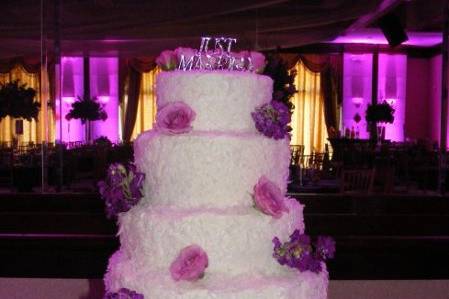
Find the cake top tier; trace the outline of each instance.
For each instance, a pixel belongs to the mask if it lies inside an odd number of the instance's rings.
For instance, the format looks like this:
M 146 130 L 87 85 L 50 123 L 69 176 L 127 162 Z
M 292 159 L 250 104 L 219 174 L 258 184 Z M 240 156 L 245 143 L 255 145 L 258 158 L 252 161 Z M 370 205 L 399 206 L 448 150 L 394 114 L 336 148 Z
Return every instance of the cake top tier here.
M 196 118 L 192 124 L 194 130 L 217 131 L 256 132 L 254 122 L 251 117 L 251 113 L 258 107 L 271 101 L 273 81 L 269 77 L 249 72 L 229 71 L 180 71 L 162 72 L 158 75 L 156 84 L 157 100 L 158 109 L 169 103 L 181 101 L 191 107 L 196 114 Z

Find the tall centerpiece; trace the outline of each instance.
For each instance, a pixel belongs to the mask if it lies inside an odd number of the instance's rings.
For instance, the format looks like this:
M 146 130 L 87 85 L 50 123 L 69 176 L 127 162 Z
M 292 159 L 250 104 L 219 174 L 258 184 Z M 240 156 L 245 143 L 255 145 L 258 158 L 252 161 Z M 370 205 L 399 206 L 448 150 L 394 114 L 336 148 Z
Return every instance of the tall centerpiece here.
M 370 126 L 370 138 L 374 141 L 381 141 L 385 139 L 385 123 L 394 123 L 394 109 L 390 104 L 386 102 L 381 102 L 383 103 L 369 104 L 366 113 L 366 119 Z
M 15 135 L 23 135 L 23 119 L 30 121 L 33 119 L 37 121 L 40 105 L 35 99 L 36 95 L 36 90 L 30 87 L 25 84 L 21 84 L 19 80 L 0 84 L 0 120 L 8 116 L 15 118 Z
M 85 134 L 87 143 L 91 143 L 92 139 L 91 126 L 91 122 L 100 120 L 105 121 L 108 116 L 105 110 L 103 105 L 98 102 L 96 97 L 91 98 L 86 96 L 82 97 L 78 96 L 76 101 L 71 104 L 71 109 L 65 116 L 68 121 L 72 119 L 80 119 L 85 126 Z

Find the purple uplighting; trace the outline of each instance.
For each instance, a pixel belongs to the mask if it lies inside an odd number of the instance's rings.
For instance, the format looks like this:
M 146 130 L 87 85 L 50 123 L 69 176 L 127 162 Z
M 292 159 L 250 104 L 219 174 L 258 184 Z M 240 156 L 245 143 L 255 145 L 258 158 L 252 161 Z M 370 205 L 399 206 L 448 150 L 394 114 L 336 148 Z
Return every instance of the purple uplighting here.
M 111 58 L 90 58 L 90 97 L 97 97 L 98 101 L 103 104 L 108 116 L 106 121 L 97 121 L 91 122 L 92 138 L 95 139 L 101 136 L 105 136 L 113 142 L 118 142 L 118 58 L 113 57 Z M 62 65 L 61 87 L 62 89 L 62 116 L 59 115 L 59 101 L 57 101 L 57 119 L 62 121 L 62 141 L 67 142 L 86 141 L 85 134 L 86 129 L 80 120 L 74 119 L 68 120 L 64 117 L 71 110 L 71 104 L 75 101 L 78 96 L 83 96 L 83 82 L 84 78 L 83 69 L 83 57 L 64 57 L 61 59 Z M 60 137 L 59 125 L 56 125 L 57 136 Z
M 59 115 L 59 106 L 56 110 L 56 118 L 58 121 L 62 121 L 62 142 L 71 142 L 82 141 L 84 140 L 85 130 L 80 120 L 74 119 L 69 121 L 64 117 L 70 110 L 72 104 L 78 96 L 82 96 L 84 92 L 83 83 L 83 57 L 61 57 L 62 74 L 61 77 L 62 115 Z M 56 136 L 61 136 L 59 131 L 61 126 L 57 125 L 56 124 Z M 58 100 L 56 104 L 60 104 Z
M 364 44 L 383 45 L 387 45 L 388 42 L 382 32 L 378 29 L 365 29 L 363 30 L 347 33 L 338 37 L 331 41 L 332 43 L 353 44 Z M 426 47 L 435 46 L 442 43 L 442 37 L 440 32 L 407 32 L 408 37 L 409 39 L 402 44 L 413 46 Z
M 358 108 L 362 105 L 364 101 L 363 97 L 353 97 L 352 99 L 352 103 Z
M 104 105 L 104 108 L 107 113 L 108 117 L 105 121 L 97 121 L 93 122 L 92 137 L 95 139 L 102 136 L 105 136 L 113 142 L 117 142 L 119 138 L 118 135 L 118 85 L 118 57 L 96 57 L 94 58 L 90 58 L 90 80 L 91 88 L 90 92 L 92 97 L 97 97 L 98 101 Z
M 99 102 L 103 104 L 107 104 L 110 100 L 110 97 L 108 96 L 99 96 L 97 97 Z
M 405 55 L 400 55 L 380 54 L 379 57 L 378 92 L 378 102 L 382 102 L 385 101 L 391 105 L 395 111 L 394 114 L 394 123 L 385 125 L 386 131 L 385 138 L 394 141 L 404 141 L 405 114 L 406 80 L 407 59 Z
M 352 54 L 346 53 L 344 56 L 344 72 L 343 95 L 343 128 L 353 129 L 359 132 L 359 138 L 367 138 L 369 137 L 367 124 L 365 118 L 365 112 L 370 101 L 371 97 L 371 85 L 372 63 L 372 54 Z

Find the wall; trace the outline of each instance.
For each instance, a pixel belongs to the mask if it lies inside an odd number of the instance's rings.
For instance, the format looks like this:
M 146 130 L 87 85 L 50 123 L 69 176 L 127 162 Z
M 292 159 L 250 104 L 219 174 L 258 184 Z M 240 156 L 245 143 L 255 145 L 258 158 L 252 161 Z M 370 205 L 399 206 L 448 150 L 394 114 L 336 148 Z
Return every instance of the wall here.
M 379 54 L 378 83 L 377 99 L 378 103 L 386 102 L 392 106 L 394 110 L 394 123 L 385 123 L 385 139 L 393 141 L 404 141 L 405 129 L 405 114 L 406 104 L 407 56 L 403 54 Z
M 72 104 L 78 96 L 82 97 L 84 92 L 83 79 L 83 57 L 62 57 L 61 62 L 61 66 L 62 70 L 61 79 L 62 101 L 56 100 L 56 139 L 65 142 L 73 142 L 85 140 L 85 130 L 84 126 L 79 119 L 73 119 L 69 121 L 64 118 L 70 110 Z M 60 121 L 62 118 L 62 131 L 60 128 Z M 63 113 L 60 113 L 60 104 L 62 104 L 61 111 Z
M 345 127 L 359 132 L 359 137 L 365 139 L 369 138 L 368 128 L 365 119 L 365 113 L 367 106 L 371 101 L 372 61 L 373 54 L 356 54 L 344 53 L 343 85 L 343 132 Z M 360 122 L 357 123 L 353 118 L 358 114 L 360 117 Z
M 118 141 L 119 122 L 118 117 L 118 58 L 114 57 L 91 57 L 89 61 L 90 63 L 90 95 L 97 98 L 98 101 L 103 104 L 108 117 L 105 121 L 98 120 L 92 123 L 92 139 L 94 140 L 99 137 L 105 136 L 114 143 Z
M 406 140 L 431 139 L 431 131 L 430 124 L 431 120 L 430 115 L 430 109 L 429 104 L 431 103 L 430 96 L 430 86 L 433 82 L 430 78 L 431 73 L 430 68 L 431 64 L 431 60 L 427 58 L 415 58 L 409 57 L 407 63 L 407 78 L 406 95 L 405 130 Z
M 431 140 L 439 142 L 440 136 L 440 131 L 441 113 L 440 115 L 441 107 L 441 72 L 442 68 L 441 65 L 442 61 L 441 59 L 441 55 L 437 55 L 430 60 L 429 92 L 429 119 L 428 123 L 429 129 L 429 136 Z

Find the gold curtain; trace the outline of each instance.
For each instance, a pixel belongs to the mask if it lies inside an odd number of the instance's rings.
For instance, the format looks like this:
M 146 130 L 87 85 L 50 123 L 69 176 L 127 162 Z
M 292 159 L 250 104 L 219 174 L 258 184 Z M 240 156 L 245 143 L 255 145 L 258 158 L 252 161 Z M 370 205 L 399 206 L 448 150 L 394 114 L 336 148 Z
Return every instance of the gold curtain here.
M 0 122 L 0 142 L 10 142 L 16 137 L 19 144 L 32 142 L 37 143 L 41 142 L 43 134 L 42 133 L 43 128 L 41 122 L 44 121 L 42 108 L 39 113 L 37 123 L 34 119 L 30 121 L 23 120 L 23 135 L 15 135 L 15 119 L 8 117 L 3 118 Z M 37 102 L 41 103 L 40 81 L 40 77 L 38 73 L 28 73 L 21 65 L 17 65 L 8 73 L 0 73 L 0 83 L 7 83 L 19 79 L 21 84 L 25 84 L 37 91 L 36 98 Z
M 295 108 L 292 117 L 292 132 L 291 145 L 304 145 L 304 154 L 307 155 L 313 152 L 324 152 L 325 145 L 328 137 L 327 132 L 324 115 L 324 102 L 320 86 L 321 80 L 320 73 L 309 71 L 302 61 L 298 61 L 294 68 L 297 73 L 295 80 L 295 85 L 298 91 L 292 99 Z
M 156 94 L 155 89 L 156 75 L 160 72 L 159 67 L 149 72 L 142 73 L 142 78 L 140 90 L 139 95 L 139 100 L 136 120 L 131 138 L 133 140 L 141 133 L 152 128 L 155 120 L 156 112 Z M 127 100 L 125 97 L 125 101 Z
M 50 78 L 47 67 L 45 65 L 41 67 L 41 80 L 40 84 L 41 106 L 39 117 L 38 119 L 39 129 L 41 133 L 41 139 L 51 143 L 55 143 L 56 133 L 56 125 L 54 113 L 52 106 L 48 104 L 51 100 Z

